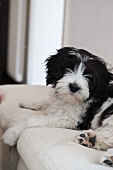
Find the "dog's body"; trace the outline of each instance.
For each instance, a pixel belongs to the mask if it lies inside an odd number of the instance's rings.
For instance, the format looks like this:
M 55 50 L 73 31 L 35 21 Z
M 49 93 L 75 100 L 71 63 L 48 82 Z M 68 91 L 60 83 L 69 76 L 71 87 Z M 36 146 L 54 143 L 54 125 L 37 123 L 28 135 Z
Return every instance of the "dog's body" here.
M 47 85 L 49 84 L 53 85 L 53 94 L 51 94 L 51 100 L 43 103 L 36 103 L 30 102 L 21 103 L 20 106 L 26 108 L 36 110 L 41 110 L 43 114 L 41 115 L 20 123 L 8 129 L 3 135 L 2 139 L 6 144 L 13 145 L 15 144 L 21 133 L 25 129 L 31 127 L 42 127 L 46 126 L 53 127 L 65 128 L 86 130 L 91 129 L 78 136 L 78 141 L 82 144 L 87 146 L 105 150 L 109 148 L 113 148 L 113 85 L 109 83 L 113 80 L 113 76 L 111 72 L 107 69 L 106 64 L 103 60 L 99 58 L 84 50 L 80 50 L 73 48 L 66 47 L 58 50 L 57 54 L 50 57 L 46 60 L 46 71 L 47 75 L 46 79 Z M 109 161 L 109 166 L 113 165 L 111 158 L 111 156 L 107 153 L 101 160 L 101 164 L 107 164 L 107 166 Z

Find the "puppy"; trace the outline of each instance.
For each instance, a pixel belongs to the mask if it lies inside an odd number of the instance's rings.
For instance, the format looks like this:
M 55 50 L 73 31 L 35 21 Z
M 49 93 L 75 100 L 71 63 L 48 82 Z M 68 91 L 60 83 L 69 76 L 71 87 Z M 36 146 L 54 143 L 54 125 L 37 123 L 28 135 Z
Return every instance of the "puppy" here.
M 53 88 L 53 94 L 51 94 L 51 100 L 43 103 L 36 103 L 30 102 L 20 103 L 20 107 L 36 110 L 41 110 L 43 114 L 40 117 L 39 115 L 28 120 L 20 123 L 10 128 L 6 131 L 2 137 L 2 141 L 10 146 L 15 145 L 19 137 L 23 130 L 30 127 L 55 127 L 62 128 L 77 129 L 86 130 L 88 131 L 83 131 L 83 134 L 80 134 L 77 138 L 80 144 L 90 147 L 106 150 L 113 147 L 113 85 L 109 83 L 113 80 L 113 76 L 111 72 L 107 68 L 106 63 L 100 58 L 82 49 L 76 49 L 72 47 L 65 47 L 59 50 L 58 50 L 56 54 L 49 57 L 46 61 L 46 83 L 47 85 L 51 84 Z M 109 157 L 104 155 L 101 159 L 100 163 L 106 165 L 111 166 L 113 165 L 111 157 L 112 153 Z M 109 155 L 107 151 L 106 155 Z M 93 129 L 91 130 L 87 130 L 88 129 Z

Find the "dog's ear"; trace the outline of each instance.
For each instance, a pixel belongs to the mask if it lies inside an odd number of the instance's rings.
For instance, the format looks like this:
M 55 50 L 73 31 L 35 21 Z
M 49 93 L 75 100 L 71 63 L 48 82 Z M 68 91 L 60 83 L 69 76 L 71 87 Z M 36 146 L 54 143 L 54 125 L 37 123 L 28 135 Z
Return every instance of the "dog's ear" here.
M 90 65 L 90 70 L 92 70 L 92 74 L 93 74 L 92 78 L 91 82 L 92 81 L 90 89 L 91 89 L 91 97 L 95 97 L 93 98 L 98 99 L 106 90 L 111 80 L 112 82 L 113 78 L 113 74 L 107 69 L 107 64 L 101 59 L 97 57 L 96 58 L 95 62 L 93 59 L 92 61 L 90 60 L 88 64 Z
M 109 72 L 109 77 L 110 81 L 113 81 L 113 73 L 111 72 Z
M 46 62 L 46 85 L 51 84 L 54 86 L 56 85 L 58 80 L 59 80 L 63 77 L 65 73 L 67 68 L 74 70 L 74 67 L 79 60 L 76 56 L 72 55 L 71 55 L 68 53 L 74 49 L 70 47 L 65 47 L 60 49 L 59 49 L 55 55 L 53 55 L 46 59 L 45 64 Z

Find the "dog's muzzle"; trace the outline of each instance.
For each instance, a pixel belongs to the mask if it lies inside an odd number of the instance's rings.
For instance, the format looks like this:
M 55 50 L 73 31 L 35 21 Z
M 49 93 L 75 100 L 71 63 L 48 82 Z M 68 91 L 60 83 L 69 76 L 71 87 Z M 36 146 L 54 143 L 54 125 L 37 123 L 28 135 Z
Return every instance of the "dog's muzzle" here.
M 72 83 L 70 83 L 69 86 L 70 91 L 73 93 L 77 92 L 80 88 L 76 85 L 78 84 Z

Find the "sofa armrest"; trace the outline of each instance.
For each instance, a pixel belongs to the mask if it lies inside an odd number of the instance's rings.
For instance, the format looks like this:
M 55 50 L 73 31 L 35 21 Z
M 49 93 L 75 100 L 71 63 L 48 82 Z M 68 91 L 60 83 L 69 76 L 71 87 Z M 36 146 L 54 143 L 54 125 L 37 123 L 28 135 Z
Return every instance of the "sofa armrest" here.
M 59 128 L 50 128 L 44 127 L 46 128 L 30 128 L 25 130 L 21 135 L 18 141 L 17 145 L 17 149 L 20 156 L 26 166 L 29 170 L 58 170 L 85 170 L 89 169 L 94 170 L 104 170 L 111 169 L 106 167 L 98 165 L 99 164 L 99 160 L 103 152 L 101 151 L 85 147 L 79 144 L 74 141 L 76 135 L 77 137 L 81 132 L 81 131 Z

